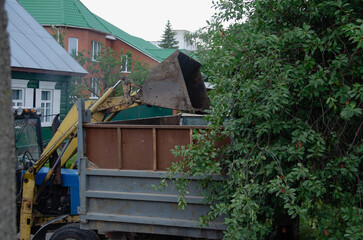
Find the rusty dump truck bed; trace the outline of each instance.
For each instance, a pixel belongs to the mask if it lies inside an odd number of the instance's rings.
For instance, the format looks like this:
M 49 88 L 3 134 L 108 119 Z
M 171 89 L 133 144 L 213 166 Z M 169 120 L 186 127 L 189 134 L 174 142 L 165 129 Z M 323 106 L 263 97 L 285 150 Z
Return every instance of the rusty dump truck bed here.
M 80 185 L 80 206 L 79 210 L 82 229 L 93 229 L 108 233 L 114 236 L 123 232 L 133 232 L 216 239 L 222 239 L 222 232 L 225 228 L 223 217 L 218 218 L 207 226 L 200 228 L 199 217 L 208 211 L 209 207 L 202 203 L 203 199 L 200 194 L 201 190 L 197 188 L 196 178 L 190 179 L 191 184 L 189 193 L 186 197 L 188 205 L 184 211 L 177 208 L 178 192 L 170 185 L 162 192 L 155 190 L 153 186 L 158 186 L 167 168 L 171 166 L 172 162 L 180 160 L 173 155 L 170 150 L 174 149 L 176 145 L 186 145 L 192 142 L 193 129 L 203 129 L 203 126 L 180 125 L 183 121 L 180 116 L 174 116 L 161 119 L 131 121 L 102 124 L 92 124 L 88 123 L 79 125 L 78 133 Z M 194 123 L 199 122 L 194 119 L 189 120 Z M 146 122 L 150 123 L 154 125 L 145 125 Z M 214 178 L 218 182 L 218 175 Z
M 152 126 L 142 125 L 138 126 L 130 125 L 91 124 L 85 126 L 86 136 L 86 155 L 89 161 L 93 163 L 95 168 L 100 168 L 126 170 L 142 170 L 165 171 L 171 166 L 171 163 L 181 159 L 174 157 L 171 151 L 176 145 L 188 145 L 191 141 L 193 129 L 202 127 L 182 126 L 164 126 L 150 125 Z

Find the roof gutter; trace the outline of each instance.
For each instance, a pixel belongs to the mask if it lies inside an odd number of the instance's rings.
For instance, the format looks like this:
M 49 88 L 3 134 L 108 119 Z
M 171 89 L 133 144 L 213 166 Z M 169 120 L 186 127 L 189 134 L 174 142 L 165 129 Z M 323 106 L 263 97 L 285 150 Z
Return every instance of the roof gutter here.
M 57 71 L 42 69 L 27 68 L 19 67 L 11 67 L 11 71 L 15 71 L 28 73 L 32 73 L 49 74 L 55 75 L 72 76 L 79 76 L 81 77 L 88 74 L 88 72 L 83 73 L 77 72 L 73 72 Z

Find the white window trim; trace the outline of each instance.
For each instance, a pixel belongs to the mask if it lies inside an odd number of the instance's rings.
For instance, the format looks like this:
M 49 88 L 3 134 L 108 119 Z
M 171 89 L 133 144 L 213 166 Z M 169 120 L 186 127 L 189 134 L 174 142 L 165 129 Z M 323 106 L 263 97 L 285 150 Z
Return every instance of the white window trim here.
M 42 97 L 42 93 L 45 92 L 49 92 L 49 99 L 46 100 L 40 99 L 40 103 L 41 107 L 43 106 L 41 105 L 47 106 L 48 103 L 49 105 L 49 112 L 50 116 L 46 116 L 42 116 L 41 121 L 42 119 L 41 124 L 47 124 L 51 123 L 53 118 L 52 114 L 53 106 L 53 100 L 52 102 L 53 96 L 53 91 L 48 89 L 40 89 L 41 99 Z M 46 119 L 48 117 L 49 117 L 49 121 L 44 121 L 43 123 L 43 118 Z M 44 113 L 46 113 L 46 110 L 44 110 Z M 42 108 L 42 113 L 43 113 L 43 109 Z
M 54 116 L 60 112 L 60 105 L 61 91 L 57 89 L 55 89 L 57 82 L 43 81 L 39 81 L 39 87 L 36 91 L 36 107 L 41 107 L 41 92 L 44 91 L 51 91 L 51 115 L 52 115 L 49 122 L 42 122 L 41 125 L 43 127 L 48 127 L 52 125 L 52 123 Z
M 29 80 L 21 80 L 17 79 L 13 79 L 12 78 L 11 83 L 12 88 L 23 88 L 23 89 L 27 88 L 27 83 L 28 85 Z
M 10 90 L 14 91 L 12 90 L 18 90 L 22 92 L 21 95 L 21 99 L 12 99 L 12 103 L 14 104 L 15 102 L 15 106 L 12 107 L 24 107 L 25 103 L 25 92 L 24 88 L 13 88 Z M 20 103 L 20 105 L 17 104 Z
M 33 107 L 34 94 L 34 90 L 31 88 L 27 88 L 27 87 L 29 80 L 17 79 L 12 79 L 11 82 L 11 88 L 15 90 L 22 90 L 23 92 L 23 107 Z
M 39 89 L 48 90 L 54 90 L 55 88 L 55 86 L 57 82 L 40 81 L 39 81 Z

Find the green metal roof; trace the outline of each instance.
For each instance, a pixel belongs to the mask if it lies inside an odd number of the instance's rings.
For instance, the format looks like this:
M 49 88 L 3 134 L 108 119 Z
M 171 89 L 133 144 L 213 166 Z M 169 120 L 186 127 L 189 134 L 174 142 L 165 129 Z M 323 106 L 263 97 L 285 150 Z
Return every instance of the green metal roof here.
M 160 62 L 170 55 L 176 49 L 162 49 L 157 47 L 141 38 L 133 36 L 127 33 L 101 18 L 94 14 L 78 0 L 17 0 L 41 25 L 59 25 L 63 26 L 87 28 L 111 34 L 128 44 L 154 59 Z

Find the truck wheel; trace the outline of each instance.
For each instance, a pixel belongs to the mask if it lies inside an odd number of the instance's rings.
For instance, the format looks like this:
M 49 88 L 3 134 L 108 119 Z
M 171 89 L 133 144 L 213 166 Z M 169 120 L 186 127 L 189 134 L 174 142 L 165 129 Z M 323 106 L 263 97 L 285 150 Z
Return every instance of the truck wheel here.
M 83 230 L 76 226 L 72 225 L 67 226 L 67 225 L 63 227 L 62 227 L 55 231 L 53 235 L 51 236 L 50 240 L 99 240 L 99 239 L 98 235 L 94 232 L 93 231 Z

